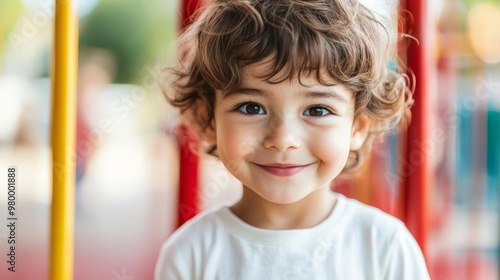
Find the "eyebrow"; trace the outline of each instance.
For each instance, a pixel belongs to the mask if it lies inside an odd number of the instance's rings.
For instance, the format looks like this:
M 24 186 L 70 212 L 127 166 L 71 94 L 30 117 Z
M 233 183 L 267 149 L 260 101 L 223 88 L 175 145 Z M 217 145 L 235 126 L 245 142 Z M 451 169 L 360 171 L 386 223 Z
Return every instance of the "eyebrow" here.
M 300 93 L 300 97 L 327 98 L 331 98 L 342 103 L 348 103 L 348 100 L 344 96 L 333 89 L 328 90 L 310 90 L 312 91 L 307 90 Z M 268 96 L 268 93 L 262 89 L 256 88 L 241 87 L 233 90 L 229 91 L 224 94 L 223 99 L 228 99 L 234 96 L 241 95 L 261 95 Z
M 263 95 L 267 96 L 269 94 L 263 90 L 256 88 L 239 87 L 225 93 L 224 92 L 223 99 L 228 99 L 234 96 L 241 95 Z
M 304 96 L 318 98 L 330 98 L 334 99 L 339 102 L 347 104 L 348 100 L 343 95 L 332 89 L 330 90 L 315 91 L 317 90 L 310 91 L 306 91 L 301 94 L 301 96 Z

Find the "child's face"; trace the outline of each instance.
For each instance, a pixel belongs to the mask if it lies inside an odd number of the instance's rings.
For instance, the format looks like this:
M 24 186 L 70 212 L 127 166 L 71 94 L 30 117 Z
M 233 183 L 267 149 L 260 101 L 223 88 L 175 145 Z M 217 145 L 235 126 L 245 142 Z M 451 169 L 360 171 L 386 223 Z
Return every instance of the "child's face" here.
M 367 122 L 364 117 L 358 118 L 354 121 L 354 102 L 353 93 L 343 85 L 325 86 L 318 83 L 315 77 L 302 77 L 302 86 L 297 79 L 287 80 L 278 84 L 272 84 L 256 77 L 269 67 L 269 63 L 259 63 L 244 68 L 240 90 L 225 95 L 220 91 L 216 92 L 214 127 L 215 131 L 215 139 L 220 159 L 229 171 L 247 187 L 264 199 L 273 203 L 286 204 L 296 202 L 318 189 L 329 188 L 331 182 L 344 168 L 350 151 L 360 148 L 364 139 Z

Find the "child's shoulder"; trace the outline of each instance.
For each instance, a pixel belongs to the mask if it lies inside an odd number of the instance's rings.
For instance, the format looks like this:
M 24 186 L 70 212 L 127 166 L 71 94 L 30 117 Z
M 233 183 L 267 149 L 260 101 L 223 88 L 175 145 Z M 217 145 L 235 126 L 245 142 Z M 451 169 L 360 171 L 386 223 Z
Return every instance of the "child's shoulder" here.
M 176 236 L 180 236 L 186 233 L 192 233 L 196 232 L 201 229 L 206 230 L 210 228 L 215 227 L 221 223 L 223 218 L 222 217 L 224 212 L 228 210 L 229 206 L 225 204 L 220 204 L 207 209 L 203 210 L 195 216 L 186 222 L 175 231 L 169 238 L 179 238 Z
M 362 230 L 378 231 L 387 235 L 396 235 L 401 230 L 406 228 L 403 222 L 395 217 L 375 207 L 363 203 L 357 200 L 338 194 L 338 202 L 340 207 L 338 209 L 340 213 L 336 213 L 342 216 L 341 222 L 347 227 L 354 227 Z
M 344 206 L 340 208 L 343 216 L 339 226 L 343 237 L 342 242 L 343 250 L 347 250 L 356 256 L 368 258 L 373 267 L 378 267 L 384 276 L 383 279 L 429 279 L 424 259 L 420 249 L 416 241 L 403 222 L 379 209 L 340 195 L 338 203 Z
M 193 278 L 184 274 L 191 271 L 191 266 L 194 256 L 203 256 L 203 252 L 209 251 L 213 246 L 213 241 L 224 234 L 224 219 L 222 216 L 229 210 L 228 205 L 220 205 L 203 211 L 185 223 L 169 236 L 169 237 L 163 244 L 160 250 L 156 269 L 155 271 L 156 279 L 190 279 Z
M 194 244 L 198 242 L 203 243 L 207 239 L 211 239 L 211 235 L 215 234 L 223 228 L 224 218 L 223 219 L 224 212 L 228 211 L 228 205 L 223 205 L 219 205 L 203 211 L 185 223 L 169 236 L 168 240 L 163 244 L 164 249 L 171 248 L 169 249 L 180 248 L 184 248 L 192 246 L 198 246 L 201 244 Z

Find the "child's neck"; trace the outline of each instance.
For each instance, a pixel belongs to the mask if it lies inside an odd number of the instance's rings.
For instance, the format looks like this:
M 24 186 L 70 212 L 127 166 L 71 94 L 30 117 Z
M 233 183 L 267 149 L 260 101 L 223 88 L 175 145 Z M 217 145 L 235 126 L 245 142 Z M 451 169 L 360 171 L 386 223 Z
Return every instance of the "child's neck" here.
M 267 201 L 261 198 L 258 194 L 243 186 L 243 195 L 241 200 L 231 207 L 232 212 L 245 222 L 255 227 L 266 229 L 278 230 L 297 229 L 311 228 L 325 220 L 331 213 L 336 203 L 336 196 L 330 189 L 324 188 L 317 190 L 301 200 L 291 204 L 278 204 Z

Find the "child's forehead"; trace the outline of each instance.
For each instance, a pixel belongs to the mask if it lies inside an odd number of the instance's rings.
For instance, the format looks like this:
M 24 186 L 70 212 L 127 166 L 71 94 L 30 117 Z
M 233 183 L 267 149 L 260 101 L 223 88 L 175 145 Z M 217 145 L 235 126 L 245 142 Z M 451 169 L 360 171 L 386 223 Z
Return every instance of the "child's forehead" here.
M 263 97 L 274 92 L 285 93 L 288 97 L 296 96 L 301 96 L 301 98 L 308 96 L 317 97 L 331 97 L 351 105 L 354 101 L 354 95 L 352 90 L 346 85 L 337 81 L 330 77 L 323 71 L 319 71 L 319 73 L 328 84 L 321 83 L 316 75 L 318 71 L 309 71 L 308 74 L 297 75 L 282 80 L 281 76 L 286 75 L 288 68 L 281 71 L 274 77 L 268 80 L 267 75 L 273 71 L 273 61 L 262 61 L 248 65 L 241 69 L 242 74 L 238 85 L 231 89 L 222 93 L 225 98 L 233 95 L 237 93 L 245 92 L 246 94 L 258 92 L 262 93 Z
M 252 83 L 257 82 L 264 82 L 274 84 L 279 84 L 285 82 L 298 83 L 304 86 L 314 86 L 337 85 L 341 85 L 343 84 L 327 74 L 328 73 L 326 69 L 303 69 L 299 71 L 301 69 L 296 69 L 293 75 L 288 78 L 290 71 L 290 65 L 286 65 L 284 68 L 276 70 L 275 67 L 275 62 L 271 59 L 266 59 L 244 66 L 241 70 L 241 77 L 240 86 L 250 82 Z M 271 72 L 276 74 L 270 77 Z

